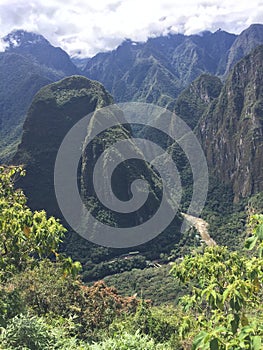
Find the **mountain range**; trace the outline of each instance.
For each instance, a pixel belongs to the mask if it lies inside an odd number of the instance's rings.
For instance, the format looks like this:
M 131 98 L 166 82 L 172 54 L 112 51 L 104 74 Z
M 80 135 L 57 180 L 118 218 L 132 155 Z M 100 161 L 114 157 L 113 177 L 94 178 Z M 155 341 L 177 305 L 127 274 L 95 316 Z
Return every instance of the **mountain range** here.
M 6 44 L 5 52 L 0 53 L 0 74 L 1 78 L 0 91 L 1 96 L 0 115 L 1 131 L 0 160 L 6 162 L 11 159 L 22 136 L 22 127 L 29 106 L 36 92 L 43 86 L 70 75 L 79 74 L 101 82 L 112 95 L 115 102 L 134 101 L 140 101 L 152 103 L 174 110 L 177 97 L 191 82 L 203 73 L 208 73 L 225 79 L 231 68 L 237 61 L 258 45 L 263 43 L 263 26 L 259 24 L 253 24 L 239 35 L 235 35 L 219 30 L 214 33 L 206 31 L 197 35 L 170 34 L 162 37 L 150 38 L 144 43 L 125 40 L 116 50 L 98 54 L 94 57 L 85 59 L 71 58 L 61 48 L 53 47 L 42 35 L 26 32 L 22 30 L 12 32 L 3 39 Z
M 237 36 L 220 30 L 213 33 L 206 31 L 197 35 L 172 34 L 162 37 L 150 38 L 144 43 L 126 40 L 115 50 L 98 54 L 94 57 L 85 59 L 71 58 L 60 48 L 55 48 L 41 35 L 19 31 L 13 32 L 4 38 L 7 46 L 5 52 L 0 53 L 0 161 L 25 165 L 28 175 L 20 183 L 26 194 L 33 209 L 46 209 L 49 213 L 62 218 L 56 203 L 53 181 L 53 171 L 56 154 L 60 144 L 69 129 L 84 116 L 100 107 L 110 105 L 115 102 L 138 101 L 156 104 L 175 112 L 194 130 L 205 152 L 211 178 L 218 188 L 225 186 L 229 191 L 229 196 L 222 192 L 222 202 L 220 208 L 235 203 L 239 203 L 253 195 L 263 191 L 262 169 L 263 165 L 263 24 L 254 24 Z M 144 127 L 135 129 L 121 127 L 105 135 L 104 144 L 110 143 L 112 139 L 123 139 L 135 136 L 145 137 L 168 149 L 182 174 L 183 198 L 182 208 L 187 209 L 192 189 L 192 179 L 188 161 L 180 148 L 162 135 Z M 103 247 L 98 254 L 98 248 L 89 244 L 72 233 L 67 245 L 70 254 L 86 264 L 88 255 L 91 264 L 115 256 L 116 252 Z M 94 193 L 88 182 L 91 170 L 103 147 L 95 143 L 86 153 L 80 164 L 80 183 L 85 185 L 84 197 L 107 222 L 109 218 L 108 212 L 94 204 Z M 140 250 L 149 259 L 157 258 L 161 252 L 169 252 L 178 241 L 181 218 L 178 214 L 173 226 L 148 245 L 141 246 Z M 141 172 L 153 184 L 156 180 L 156 174 L 147 166 L 133 164 L 129 171 L 124 168 L 116 175 L 125 177 L 125 181 L 114 184 L 120 198 L 127 200 L 131 197 L 127 187 L 133 178 Z M 155 186 L 151 199 L 142 215 L 145 219 L 152 211 L 151 206 L 158 204 L 160 187 Z M 109 217 L 114 223 L 116 219 L 123 220 L 122 225 L 128 225 L 121 217 Z M 137 214 L 131 219 L 133 224 L 139 222 L 140 218 Z M 93 275 L 99 277 L 101 272 L 96 270 Z M 163 123 L 159 115 L 155 123 Z M 108 177 L 106 171 L 101 176 Z M 211 192 L 208 197 L 211 204 Z

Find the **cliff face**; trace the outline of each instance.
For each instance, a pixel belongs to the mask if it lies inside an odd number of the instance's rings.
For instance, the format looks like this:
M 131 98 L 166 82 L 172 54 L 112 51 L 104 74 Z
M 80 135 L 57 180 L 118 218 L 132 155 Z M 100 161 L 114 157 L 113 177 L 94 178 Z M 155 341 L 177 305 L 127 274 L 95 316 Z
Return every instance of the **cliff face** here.
M 201 141 L 206 154 L 209 166 L 213 173 L 219 180 L 232 185 L 236 201 L 241 198 L 263 191 L 263 87 L 262 83 L 263 79 L 263 46 L 260 46 L 239 62 L 230 73 L 219 97 L 210 106 L 208 110 L 202 117 L 197 130 L 198 135 Z

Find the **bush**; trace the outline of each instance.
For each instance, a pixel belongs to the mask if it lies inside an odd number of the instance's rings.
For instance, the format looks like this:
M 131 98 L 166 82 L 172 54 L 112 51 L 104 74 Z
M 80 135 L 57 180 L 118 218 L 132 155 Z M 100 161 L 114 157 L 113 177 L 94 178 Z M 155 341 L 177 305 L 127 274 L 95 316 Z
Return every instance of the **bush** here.
M 41 262 L 33 269 L 27 269 L 21 273 L 14 276 L 11 282 L 20 292 L 23 303 L 38 316 L 44 316 L 51 315 L 55 319 L 62 318 L 69 319 L 71 316 L 76 327 L 70 335 L 76 335 L 83 339 L 98 340 L 99 332 L 106 330 L 116 317 L 126 313 L 135 313 L 139 301 L 134 297 L 123 297 L 118 294 L 115 288 L 107 287 L 102 280 L 89 287 L 83 285 L 80 280 L 69 275 L 64 276 L 62 266 L 58 263 L 55 264 L 47 260 Z
M 1 326 L 5 327 L 7 323 L 8 320 L 21 313 L 24 311 L 24 306 L 19 292 L 13 285 L 7 286 L 2 285 L 4 286 L 0 286 L 0 326 Z
M 161 344 L 155 344 L 154 340 L 145 335 L 141 335 L 138 330 L 135 334 L 130 334 L 125 331 L 122 335 L 110 338 L 100 343 L 95 344 L 90 346 L 90 350 L 115 350 L 119 349 L 124 350 L 158 350 L 156 349 L 165 350 L 169 350 L 168 346 Z
M 25 349 L 36 350 L 41 350 L 52 349 L 55 342 L 54 336 L 49 332 L 48 327 L 45 323 L 42 318 L 32 317 L 28 315 L 21 315 L 13 318 L 8 324 L 2 335 L 2 345 L 6 349 L 27 350 Z

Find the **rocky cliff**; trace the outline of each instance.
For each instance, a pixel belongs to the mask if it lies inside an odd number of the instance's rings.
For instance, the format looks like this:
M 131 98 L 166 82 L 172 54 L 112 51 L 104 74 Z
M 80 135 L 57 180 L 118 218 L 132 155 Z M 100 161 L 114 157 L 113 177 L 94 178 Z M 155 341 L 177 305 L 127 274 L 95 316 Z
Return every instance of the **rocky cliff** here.
M 243 197 L 249 196 L 263 190 L 263 87 L 262 83 L 263 79 L 263 46 L 259 46 L 253 52 L 237 63 L 229 75 L 219 97 L 212 103 L 207 111 L 202 117 L 198 127 L 197 132 L 205 150 L 209 166 L 213 174 L 221 181 L 225 183 L 230 183 L 233 189 L 236 201 Z

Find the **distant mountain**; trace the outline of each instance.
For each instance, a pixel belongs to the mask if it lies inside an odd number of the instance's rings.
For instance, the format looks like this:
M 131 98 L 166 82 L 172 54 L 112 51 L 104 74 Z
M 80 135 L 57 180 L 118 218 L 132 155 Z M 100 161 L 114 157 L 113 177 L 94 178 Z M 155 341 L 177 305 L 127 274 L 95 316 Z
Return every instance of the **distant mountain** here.
M 241 198 L 250 196 L 263 190 L 263 175 L 262 171 L 263 167 L 263 46 L 259 46 L 250 54 L 237 63 L 230 73 L 218 98 L 213 101 L 202 117 L 197 129 L 197 132 L 204 148 L 209 166 L 211 171 L 219 181 L 231 185 L 237 202 Z
M 2 162 L 10 160 L 21 137 L 22 126 L 26 112 L 35 93 L 44 85 L 74 74 L 82 74 L 91 79 L 100 81 L 113 96 L 116 102 L 131 101 L 141 101 L 156 104 L 178 112 L 186 102 L 183 96 L 176 102 L 177 97 L 197 78 L 203 74 L 216 75 L 220 77 L 226 76 L 235 63 L 252 49 L 263 42 L 263 25 L 256 24 L 251 26 L 238 36 L 219 30 L 214 33 L 206 31 L 197 35 L 186 36 L 181 34 L 172 34 L 165 36 L 148 39 L 145 43 L 134 42 L 126 39 L 117 49 L 110 52 L 100 53 L 93 58 L 81 59 L 71 59 L 62 49 L 54 47 L 41 35 L 18 30 L 11 33 L 4 38 L 7 45 L 6 52 L 0 54 L 0 72 L 1 76 L 0 91 L 1 100 L 0 105 L 0 161 Z M 199 118 L 196 114 L 191 118 L 190 113 L 186 118 L 190 126 L 194 126 Z
M 5 52 L 7 53 L 0 53 L 0 119 L 1 123 L 0 134 L 0 161 L 3 162 L 10 160 L 16 149 L 17 145 L 20 141 L 22 133 L 22 128 L 27 110 L 36 92 L 43 86 L 61 78 L 59 73 L 44 66 L 41 66 L 31 61 L 31 59 L 15 53 Z
M 235 63 L 253 48 L 263 42 L 263 25 L 255 24 L 244 31 L 238 36 L 219 30 L 214 33 L 206 31 L 197 35 L 186 36 L 181 34 L 152 38 L 143 43 L 126 40 L 117 49 L 110 52 L 101 53 L 92 58 L 74 61 L 80 68 L 86 63 L 83 74 L 92 79 L 102 82 L 117 102 L 122 101 L 144 101 L 166 107 L 174 111 L 194 129 L 203 113 L 210 113 L 202 117 L 202 123 L 211 117 L 213 106 L 218 105 L 217 109 L 221 114 L 221 118 L 225 118 L 225 110 L 223 104 L 219 107 L 219 102 L 223 93 L 220 78 L 226 79 L 228 75 L 233 73 L 232 68 L 236 73 Z M 1 78 L 0 89 L 0 123 L 1 127 L 0 158 L 2 162 L 10 159 L 21 139 L 22 126 L 27 110 L 34 95 L 42 86 L 60 79 L 79 70 L 64 51 L 58 48 L 54 48 L 42 35 L 21 31 L 15 31 L 4 38 L 8 46 L 6 52 L 0 54 L 0 74 Z M 247 95 L 247 89 L 240 93 L 240 88 L 238 84 L 233 89 L 233 94 Z M 162 138 L 158 135 L 150 135 L 148 130 L 142 130 L 138 133 L 154 138 Z M 209 121 L 208 125 L 207 138 L 215 132 Z M 255 190 L 243 190 L 242 194 L 251 193 Z M 211 142 L 209 154 L 215 153 Z M 261 85 L 257 77 L 257 86 Z M 204 128 L 202 140 L 206 132 Z M 233 144 L 232 152 L 236 152 Z M 245 75 L 244 82 L 249 78 Z M 239 73 L 242 77 L 245 73 Z M 250 74 L 249 79 L 254 75 Z
M 236 39 L 230 49 L 228 55 L 227 63 L 226 68 L 225 75 L 229 73 L 230 69 L 242 58 L 249 53 L 255 48 L 259 45 L 263 44 L 263 24 L 252 24 L 249 28 L 245 29 Z
M 52 46 L 42 35 L 37 34 L 21 30 L 17 30 L 10 33 L 3 39 L 8 45 L 5 52 L 11 52 L 23 55 L 33 60 L 34 62 L 47 67 L 53 69 L 61 74 L 61 75 L 66 76 L 74 75 L 79 73 L 78 69 L 72 62 L 68 54 L 60 48 Z
M 0 131 L 0 161 L 5 162 L 9 161 L 15 153 L 17 146 L 21 139 L 22 131 L 22 126 L 24 122 L 26 113 L 34 96 L 41 87 L 69 75 L 75 74 L 77 70 L 66 53 L 59 48 L 54 48 L 43 36 L 23 31 L 15 31 L 5 37 L 4 39 L 8 45 L 6 51 L 0 54 Z
M 224 73 L 227 59 L 228 52 L 237 36 L 220 30 L 214 33 L 206 32 L 199 35 L 186 36 L 181 34 L 171 35 L 148 39 L 146 43 L 138 43 L 127 40 L 114 51 L 99 54 L 89 60 L 86 67 L 83 72 L 87 77 L 102 82 L 105 86 L 112 94 L 116 101 L 130 101 L 132 100 L 149 102 L 173 109 L 175 99 L 183 89 L 187 86 L 202 73 L 207 73 L 220 75 Z
M 88 62 L 90 58 L 84 58 L 72 57 L 71 60 L 74 65 L 80 70 L 82 70 L 86 67 L 87 63 Z

